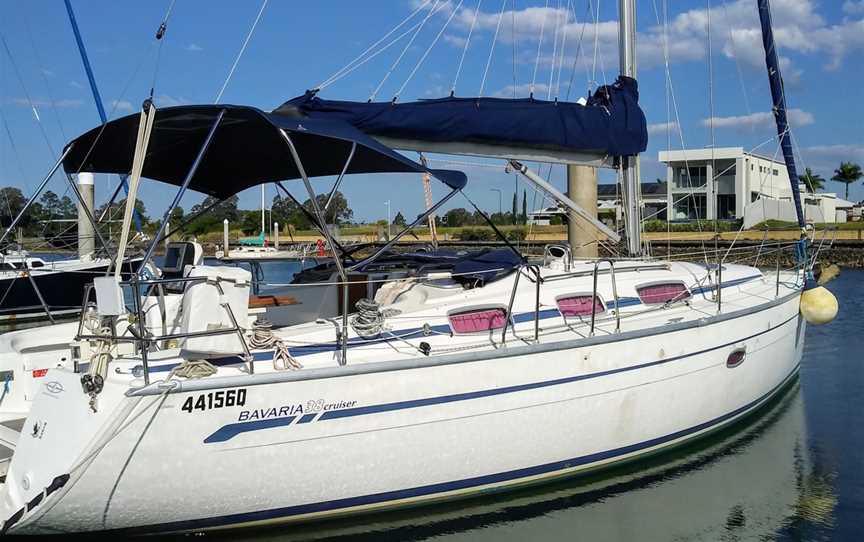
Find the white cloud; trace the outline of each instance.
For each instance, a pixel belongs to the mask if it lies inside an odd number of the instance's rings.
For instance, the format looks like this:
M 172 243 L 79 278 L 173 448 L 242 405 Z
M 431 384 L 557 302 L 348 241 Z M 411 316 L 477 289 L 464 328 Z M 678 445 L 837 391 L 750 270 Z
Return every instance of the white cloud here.
M 125 100 L 113 100 L 111 103 L 111 110 L 117 112 L 133 112 L 135 109 L 129 101 Z
M 204 50 L 201 46 L 195 43 L 190 43 L 184 48 L 186 51 L 193 52 L 200 52 Z
M 153 102 L 159 107 L 170 107 L 183 105 L 187 105 L 192 102 L 184 97 L 176 97 L 168 95 L 163 94 L 155 97 Z
M 598 63 L 603 63 L 613 73 L 617 67 L 618 45 L 618 25 L 615 19 L 601 20 L 598 25 L 578 19 L 588 13 L 546 7 L 528 7 L 514 11 L 505 11 L 498 41 L 509 44 L 513 39 L 522 44 L 520 58 L 521 63 L 534 63 L 536 56 L 536 47 L 543 29 L 541 60 L 547 68 L 553 63 L 552 54 L 557 25 L 560 45 L 566 38 L 565 65 L 572 65 L 579 37 L 582 35 L 579 70 L 592 69 L 594 57 L 594 35 L 596 30 Z M 838 69 L 846 57 L 864 49 L 864 18 L 847 18 L 836 24 L 830 24 L 818 13 L 816 0 L 774 0 L 772 8 L 775 37 L 781 52 L 788 54 L 820 55 L 826 69 Z M 662 25 L 657 24 L 642 29 L 637 38 L 640 68 L 647 69 L 662 65 L 664 61 L 664 43 L 668 44 L 668 55 L 671 62 L 703 61 L 707 56 L 707 25 L 710 15 L 705 7 L 685 11 L 671 17 L 665 31 Z M 715 53 L 738 59 L 745 67 L 764 69 L 764 57 L 758 13 L 753 0 L 734 0 L 712 8 L 710 14 L 712 47 Z M 474 19 L 474 6 L 459 8 L 449 28 L 447 41 L 456 46 L 464 46 L 464 39 Z M 477 35 L 493 33 L 498 23 L 499 11 L 478 12 L 472 43 Z M 780 57 L 787 83 L 801 78 L 801 71 L 786 57 Z M 848 15 L 864 14 L 864 0 L 847 0 L 843 7 Z M 448 16 L 454 8 L 450 2 L 439 13 L 440 17 Z M 645 13 L 650 20 L 657 17 L 651 8 Z
M 534 97 L 539 100 L 545 100 L 549 94 L 547 85 L 543 83 L 538 83 L 534 85 Z M 527 83 L 516 85 L 515 90 L 515 97 L 520 98 L 526 98 L 530 96 L 531 90 L 531 85 Z M 508 85 L 492 94 L 495 97 L 510 98 L 514 97 L 514 85 Z
M 52 103 L 49 99 L 35 98 L 29 101 L 25 98 L 12 98 L 9 102 L 15 105 L 29 108 L 31 105 L 38 108 L 51 107 Z M 83 103 L 83 101 L 79 99 L 61 99 L 53 101 L 53 107 L 62 108 L 73 108 L 80 107 Z
M 451 34 L 444 34 L 443 37 L 444 42 L 452 45 L 458 48 L 464 48 L 467 41 L 467 36 L 462 36 Z
M 69 82 L 69 84 L 70 86 L 77 89 L 82 89 L 84 88 L 82 84 L 74 80 L 73 80 Z
M 654 135 L 665 134 L 671 131 L 673 133 L 678 133 L 680 129 L 678 123 L 673 121 L 673 122 L 658 123 L 648 124 L 647 129 L 648 135 Z
M 701 120 L 701 124 L 706 127 L 712 125 L 716 129 L 726 129 L 731 128 L 739 130 L 750 130 L 758 128 L 772 127 L 775 123 L 774 117 L 771 112 L 758 112 L 747 115 L 722 117 L 705 118 Z M 815 120 L 814 116 L 810 113 L 799 109 L 788 109 L 787 116 L 790 124 L 795 128 L 813 124 Z
M 864 0 L 846 0 L 843 4 L 842 9 L 844 13 L 851 15 L 855 15 L 864 14 Z

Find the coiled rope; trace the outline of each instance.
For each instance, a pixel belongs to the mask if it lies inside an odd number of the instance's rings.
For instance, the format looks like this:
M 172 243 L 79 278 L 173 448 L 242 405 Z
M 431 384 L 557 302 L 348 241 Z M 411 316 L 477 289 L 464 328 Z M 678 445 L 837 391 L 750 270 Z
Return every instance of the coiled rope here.
M 302 369 L 302 364 L 292 356 L 288 347 L 279 338 L 274 335 L 272 330 L 273 326 L 268 320 L 259 317 L 253 324 L 252 329 L 252 336 L 249 341 L 249 345 L 254 349 L 264 349 L 273 348 L 273 368 L 278 371 Z
M 386 309 L 382 311 L 379 304 L 372 299 L 362 298 L 355 304 L 356 314 L 351 320 L 351 326 L 357 334 L 363 338 L 368 339 L 377 337 L 384 330 L 389 329 L 386 325 L 386 318 L 397 315 L 402 312 L 397 309 Z

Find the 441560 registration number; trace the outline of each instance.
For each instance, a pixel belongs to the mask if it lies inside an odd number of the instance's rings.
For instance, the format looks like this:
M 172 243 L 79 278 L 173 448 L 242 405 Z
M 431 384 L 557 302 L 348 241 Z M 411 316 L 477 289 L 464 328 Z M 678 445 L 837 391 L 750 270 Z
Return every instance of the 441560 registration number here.
M 246 389 L 235 389 L 229 390 L 217 391 L 199 395 L 196 397 L 189 396 L 184 403 L 181 410 L 191 413 L 196 410 L 204 411 L 210 409 L 216 409 L 225 407 L 244 406 L 246 401 Z

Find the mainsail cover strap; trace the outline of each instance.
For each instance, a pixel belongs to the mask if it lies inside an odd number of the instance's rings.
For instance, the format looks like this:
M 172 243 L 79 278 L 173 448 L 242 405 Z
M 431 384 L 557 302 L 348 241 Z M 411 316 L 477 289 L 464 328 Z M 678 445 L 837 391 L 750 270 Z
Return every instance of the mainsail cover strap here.
M 143 168 L 154 120 L 156 116 L 156 109 L 151 101 L 147 101 L 144 109 L 140 114 L 132 167 L 120 240 L 116 262 L 115 276 L 119 281 L 122 268 L 137 196 L 137 192 Z
M 543 150 L 598 153 L 616 157 L 639 154 L 647 148 L 647 128 L 645 116 L 638 104 L 638 86 L 635 79 L 622 76 L 613 84 L 603 86 L 590 96 L 585 104 L 528 99 L 480 98 L 445 98 L 402 103 L 382 102 L 367 103 L 347 101 L 323 100 L 312 91 L 288 101 L 273 111 L 274 115 L 304 119 L 328 119 L 344 121 L 367 135 L 398 140 L 495 145 Z

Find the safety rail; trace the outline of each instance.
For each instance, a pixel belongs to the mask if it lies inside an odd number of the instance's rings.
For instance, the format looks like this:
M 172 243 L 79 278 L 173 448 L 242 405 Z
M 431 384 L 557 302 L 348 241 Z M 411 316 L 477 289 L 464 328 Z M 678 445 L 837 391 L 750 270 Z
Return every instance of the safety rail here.
M 620 332 L 620 314 L 619 299 L 617 289 L 614 261 L 610 259 L 600 259 L 595 262 L 593 272 L 593 279 L 592 308 L 591 320 L 589 336 L 594 336 L 595 329 L 596 311 L 597 288 L 598 282 L 598 271 L 600 263 L 607 262 L 609 265 L 609 272 L 611 276 L 611 280 L 615 307 L 616 324 L 615 333 Z
M 183 277 L 181 278 L 146 279 L 136 279 L 118 282 L 121 287 L 131 287 L 133 294 L 132 298 L 133 308 L 128 314 L 134 314 L 137 322 L 129 322 L 127 329 L 131 335 L 118 335 L 116 327 L 116 320 L 112 320 L 111 334 L 93 334 L 84 333 L 84 320 L 87 315 L 86 309 L 91 303 L 90 297 L 94 288 L 93 284 L 88 284 L 84 290 L 81 313 L 79 319 L 75 340 L 106 340 L 136 344 L 142 360 L 145 385 L 149 385 L 149 367 L 148 354 L 150 344 L 163 341 L 231 334 L 236 334 L 241 344 L 250 374 L 254 374 L 254 362 L 244 334 L 228 301 L 224 299 L 225 293 L 220 282 L 237 282 L 231 279 L 204 277 Z M 226 312 L 232 325 L 230 327 L 201 331 L 152 335 L 146 327 L 146 319 L 143 306 L 147 298 L 142 299 L 141 292 L 142 286 L 158 286 L 183 284 L 187 286 L 196 283 L 212 284 L 217 288 L 220 298 L 219 304 Z M 150 292 L 146 295 L 149 299 Z

